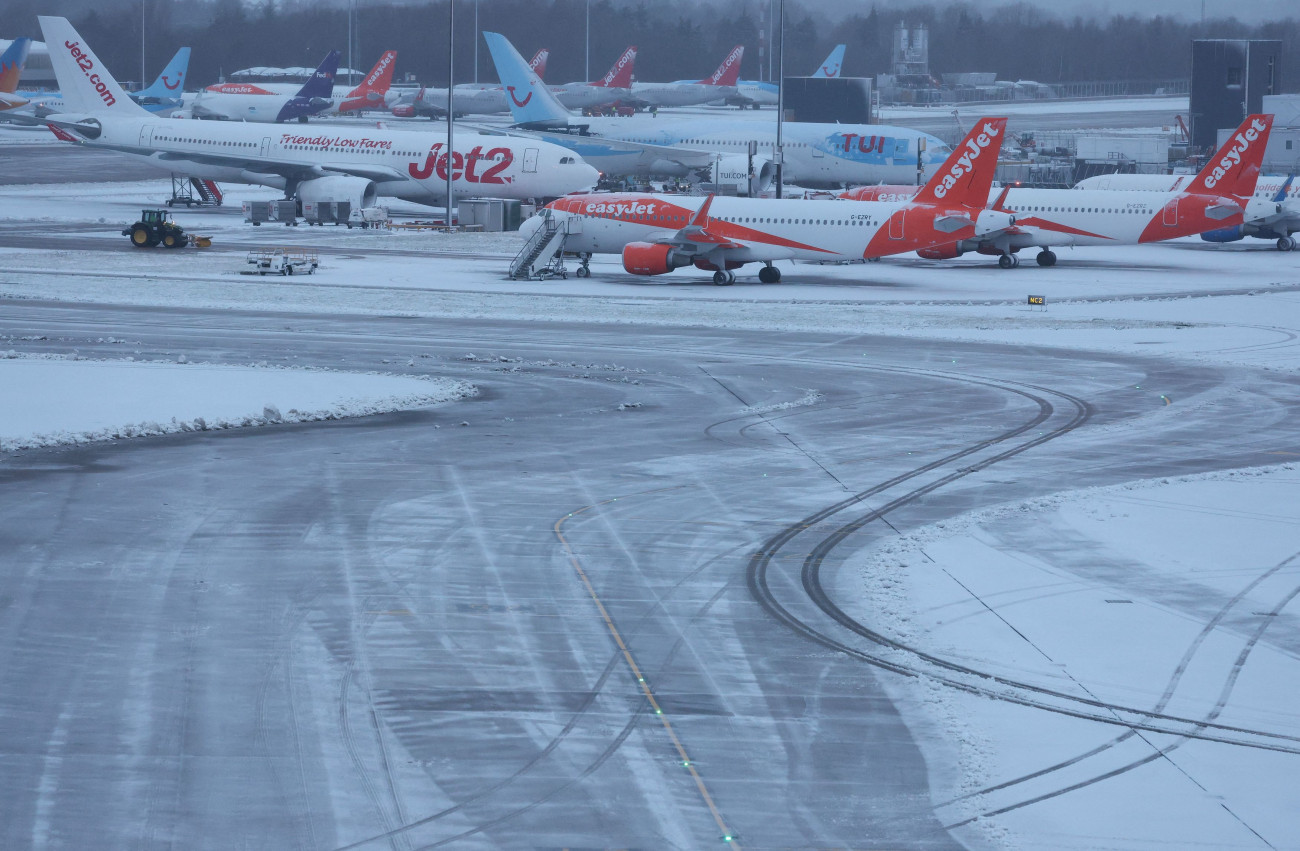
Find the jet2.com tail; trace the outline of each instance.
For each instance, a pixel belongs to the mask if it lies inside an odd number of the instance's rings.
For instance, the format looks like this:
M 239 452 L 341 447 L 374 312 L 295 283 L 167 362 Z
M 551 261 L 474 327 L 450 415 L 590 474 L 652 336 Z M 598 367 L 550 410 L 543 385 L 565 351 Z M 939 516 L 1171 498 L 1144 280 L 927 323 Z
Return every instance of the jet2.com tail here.
M 38 19 L 62 96 L 66 113 L 94 115 L 149 116 L 147 112 L 132 101 L 112 75 L 65 17 L 39 16 Z

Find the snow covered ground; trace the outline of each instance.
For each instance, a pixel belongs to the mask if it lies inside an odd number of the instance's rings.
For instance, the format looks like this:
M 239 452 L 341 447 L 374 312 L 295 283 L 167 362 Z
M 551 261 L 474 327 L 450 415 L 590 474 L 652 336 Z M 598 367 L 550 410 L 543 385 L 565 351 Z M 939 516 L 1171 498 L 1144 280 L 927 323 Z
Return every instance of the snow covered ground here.
M 460 381 L 353 373 L 201 364 L 87 360 L 76 358 L 28 358 L 11 355 L 0 359 L 0 386 L 4 392 L 0 410 L 0 451 L 181 432 L 334 419 L 427 406 L 474 394 L 472 386 Z
M 1295 540 L 1300 518 L 1300 447 L 1278 447 L 1277 467 L 1075 493 L 982 511 L 861 552 L 841 596 L 858 600 L 855 615 L 919 650 L 1078 698 L 1122 703 L 1207 725 L 1269 731 L 1285 746 L 1282 751 L 1197 740 L 1195 722 L 1174 732 L 1136 732 L 909 682 L 894 686 L 927 709 L 908 723 L 947 731 L 954 743 L 926 752 L 933 765 L 960 764 L 963 787 L 935 789 L 937 809 L 948 825 L 972 821 L 961 833 L 972 845 L 1015 848 L 1297 848 L 1300 828 L 1293 783 L 1300 746 L 1300 652 L 1292 603 L 1300 588 Z M 1300 372 L 1300 258 L 1258 240 L 1219 246 L 1186 239 L 1170 245 L 1062 250 L 1058 267 L 1001 270 L 981 256 L 941 264 L 909 256 L 849 266 L 783 265 L 784 283 L 759 286 L 751 273 L 727 290 L 688 270 L 649 280 L 625 274 L 614 256 L 594 261 L 592 279 L 535 283 L 507 281 L 504 267 L 520 243 L 515 235 L 396 234 L 246 226 L 239 221 L 238 200 L 274 193 L 232 186 L 229 208 L 176 212 L 186 228 L 215 236 L 214 249 L 171 253 L 105 250 L 139 208 L 161 201 L 166 184 L 6 188 L 0 225 L 0 298 L 350 313 L 814 331 L 933 339 L 939 360 L 944 340 L 1022 345 L 1030 372 L 1035 347 L 1150 355 L 1215 366 Z M 133 393 L 166 381 L 212 391 L 159 406 L 121 394 L 112 410 L 14 426 L 0 413 L 3 436 L 101 431 L 143 423 L 257 419 L 272 404 L 281 411 L 334 411 L 344 398 L 381 406 L 429 387 L 404 379 L 255 371 L 197 367 L 14 360 L 0 362 L 7 407 L 31 414 L 52 385 L 77 399 L 77 385 L 116 371 Z M 268 279 L 240 276 L 245 249 L 284 241 L 328 250 L 312 278 Z M 1138 388 L 1163 415 L 1176 416 L 1181 400 L 1154 388 Z M 1231 602 L 1188 615 L 1187 600 L 1200 587 Z M 1082 829 L 1071 815 L 1084 810 L 1112 814 L 1094 830 Z M 418 404 L 464 391 L 435 384 Z M 1045 311 L 1026 305 L 1029 293 L 1048 297 Z

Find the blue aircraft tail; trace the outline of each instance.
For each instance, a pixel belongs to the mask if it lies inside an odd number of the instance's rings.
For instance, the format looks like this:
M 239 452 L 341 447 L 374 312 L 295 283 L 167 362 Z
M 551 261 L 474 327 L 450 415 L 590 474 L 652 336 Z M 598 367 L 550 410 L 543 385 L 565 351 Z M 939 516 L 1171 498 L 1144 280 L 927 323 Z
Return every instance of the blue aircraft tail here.
M 33 39 L 26 37 L 21 37 L 13 41 L 0 57 L 0 91 L 11 93 L 16 91 Z
M 137 98 L 180 99 L 182 95 L 191 51 L 191 47 L 181 47 L 167 64 L 157 79 L 148 87 L 135 94 Z
M 516 125 L 539 127 L 562 127 L 567 125 L 570 115 L 506 38 L 498 33 L 484 31 L 483 36 L 488 45 L 499 78 L 507 96 L 507 102 Z
M 309 80 L 302 87 L 295 96 L 299 98 L 331 98 L 333 94 L 334 79 L 337 73 L 340 57 L 340 51 L 334 49 L 325 58 Z
M 815 77 L 838 78 L 841 74 L 842 63 L 846 47 L 846 44 L 838 44 L 833 49 L 825 61 L 813 75 Z

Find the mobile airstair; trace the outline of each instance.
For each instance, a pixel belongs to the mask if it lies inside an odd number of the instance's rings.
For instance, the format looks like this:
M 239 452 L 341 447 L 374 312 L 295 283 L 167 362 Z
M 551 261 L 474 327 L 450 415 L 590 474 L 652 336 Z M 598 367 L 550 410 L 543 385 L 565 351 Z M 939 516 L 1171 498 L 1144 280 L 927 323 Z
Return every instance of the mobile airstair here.
M 554 277 L 568 278 L 563 257 L 564 244 L 569 233 L 569 223 L 575 220 L 571 217 L 557 218 L 550 209 L 543 208 L 537 215 L 543 217 L 543 225 L 536 230 L 510 264 L 508 277 L 515 279 L 542 280 Z

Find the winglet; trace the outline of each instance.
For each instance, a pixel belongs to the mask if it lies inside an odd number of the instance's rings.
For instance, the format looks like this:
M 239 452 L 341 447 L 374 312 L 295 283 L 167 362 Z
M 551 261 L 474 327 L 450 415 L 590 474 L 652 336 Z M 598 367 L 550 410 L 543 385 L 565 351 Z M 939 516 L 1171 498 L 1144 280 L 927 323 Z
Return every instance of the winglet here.
M 1254 194 L 1274 116 L 1270 114 L 1255 114 L 1247 117 L 1235 132 L 1206 164 L 1187 188 L 1187 194 L 1202 195 L 1250 197 Z
M 941 202 L 981 209 L 986 207 L 996 169 L 1007 120 L 1007 117 L 977 119 L 970 131 L 913 199 L 913 203 L 932 204 Z
M 1295 177 L 1294 173 L 1288 175 L 1286 180 L 1273 200 L 1274 203 L 1284 203 L 1287 199 L 1287 194 L 1292 184 Z
M 699 209 L 692 218 L 688 226 L 693 226 L 702 228 L 706 228 L 709 220 L 708 213 L 715 194 L 709 194 Z

